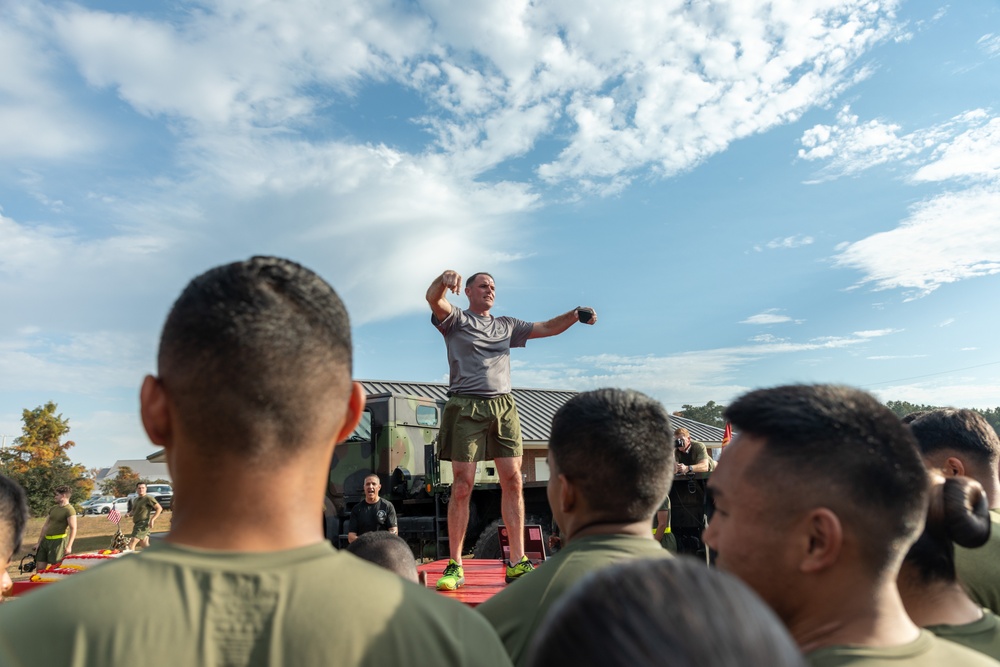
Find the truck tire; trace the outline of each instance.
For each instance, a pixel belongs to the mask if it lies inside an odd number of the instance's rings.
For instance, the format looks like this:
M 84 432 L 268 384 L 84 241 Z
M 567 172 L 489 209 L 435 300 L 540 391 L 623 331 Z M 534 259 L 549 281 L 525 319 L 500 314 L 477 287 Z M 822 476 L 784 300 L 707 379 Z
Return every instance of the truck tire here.
M 502 524 L 502 520 L 495 520 L 484 528 L 473 549 L 475 559 L 488 559 L 499 560 L 503 557 L 497 528 Z M 534 515 L 525 517 L 525 525 L 540 525 L 542 529 L 542 538 L 546 553 L 550 554 L 548 547 L 548 539 L 551 533 L 550 526 L 552 522 Z

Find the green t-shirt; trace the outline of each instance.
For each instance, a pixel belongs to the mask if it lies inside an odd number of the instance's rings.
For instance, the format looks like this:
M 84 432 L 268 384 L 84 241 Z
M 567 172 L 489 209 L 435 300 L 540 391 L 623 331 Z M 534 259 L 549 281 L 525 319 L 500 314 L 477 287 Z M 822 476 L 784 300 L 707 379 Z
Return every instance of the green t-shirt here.
M 686 465 L 694 465 L 706 459 L 710 460 L 710 470 L 714 468 L 714 462 L 708 454 L 706 446 L 702 443 L 698 441 L 692 440 L 691 445 L 687 452 L 683 452 L 679 450 L 675 450 L 676 462 Z
M 512 584 L 476 608 L 495 628 L 515 665 L 524 665 L 533 635 L 551 607 L 571 586 L 588 573 L 623 560 L 650 558 L 669 558 L 670 554 L 652 539 L 625 535 L 595 535 L 572 540 L 549 560 L 544 562 L 533 572 Z
M 76 515 L 75 508 L 70 504 L 65 506 L 57 505 L 50 510 L 48 517 L 48 524 L 46 530 L 46 536 L 62 535 L 67 533 L 69 519 Z
M 955 563 L 957 575 L 969 592 L 970 597 L 982 606 L 1000 613 L 1000 508 L 995 508 L 990 510 L 991 524 L 991 534 L 987 543 L 980 547 L 971 549 L 955 546 Z
M 988 610 L 984 610 L 984 616 L 979 620 L 964 625 L 944 625 L 928 626 L 924 628 L 938 636 L 963 645 L 1000 660 L 1000 618 Z
M 136 524 L 144 523 L 148 523 L 151 515 L 155 510 L 159 503 L 152 496 L 146 495 L 133 499 L 131 513 L 133 520 Z
M 889 647 L 833 646 L 825 647 L 807 654 L 806 659 L 811 667 L 894 667 L 898 666 L 915 667 L 997 667 L 1000 663 L 989 657 L 965 647 L 943 639 L 939 639 L 926 630 L 922 630 L 917 640 L 911 643 L 900 646 Z
M 43 665 L 54 667 L 80 665 L 165 667 L 188 666 L 363 666 L 367 667 L 451 665 L 510 666 L 509 658 L 491 626 L 469 608 L 323 542 L 293 550 L 267 553 L 223 552 L 155 542 L 149 548 L 36 590 L 9 604 L 0 605 L 0 665 Z

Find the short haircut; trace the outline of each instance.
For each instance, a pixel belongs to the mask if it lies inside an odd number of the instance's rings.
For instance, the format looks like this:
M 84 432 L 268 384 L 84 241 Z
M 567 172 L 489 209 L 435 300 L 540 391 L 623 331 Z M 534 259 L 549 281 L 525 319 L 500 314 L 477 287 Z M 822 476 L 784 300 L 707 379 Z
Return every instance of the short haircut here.
M 418 578 L 414 555 L 407 543 L 401 537 L 387 531 L 373 531 L 361 535 L 348 546 L 347 550 L 354 555 L 395 573 L 409 580 L 416 582 Z
M 927 456 L 941 450 L 953 450 L 970 458 L 975 466 L 982 468 L 983 472 L 995 469 L 1000 459 L 1000 439 L 991 425 L 979 412 L 967 409 L 943 408 L 923 412 L 908 424 L 916 439 L 922 453 Z
M 689 430 L 684 427 L 678 427 L 674 432 L 674 437 L 683 437 L 685 436 L 690 437 Z
M 747 586 L 734 577 L 690 558 L 634 560 L 606 567 L 580 580 L 552 609 L 534 637 L 526 662 L 532 667 L 549 665 L 598 664 L 610 667 L 633 667 L 637 665 L 668 664 L 674 667 L 701 667 L 705 665 L 766 665 L 770 667 L 805 667 L 805 660 L 780 620 Z
M 980 547 L 989 540 L 991 531 L 991 518 L 987 496 L 981 485 L 971 478 L 959 476 L 947 477 L 936 475 L 929 499 L 925 529 L 906 555 L 904 563 L 912 565 L 923 583 L 938 581 L 953 582 L 957 579 L 954 556 L 954 544 L 970 549 Z
M 554 458 L 559 471 L 578 486 L 591 509 L 616 521 L 636 521 L 649 519 L 666 497 L 673 479 L 674 454 L 669 417 L 660 403 L 637 391 L 606 388 L 577 394 L 559 408 L 553 418 L 549 441 L 549 452 Z
M 60 485 L 54 488 L 54 492 L 59 494 L 72 495 L 72 488 L 67 485 Z
M 483 271 L 472 274 L 467 280 L 465 286 L 470 287 L 474 281 L 478 276 L 483 275 L 488 276 L 492 280 L 496 281 L 491 274 Z
M 178 407 L 178 417 L 205 456 L 235 455 L 248 465 L 269 463 L 296 451 L 308 442 L 338 398 L 348 396 L 351 390 L 351 333 L 347 311 L 333 288 L 315 273 L 290 260 L 271 257 L 256 257 L 213 268 L 192 280 L 174 304 L 162 331 L 158 360 L 160 378 Z
M 868 393 L 849 387 L 833 385 L 790 385 L 748 392 L 728 407 L 724 415 L 742 435 L 764 439 L 764 450 L 745 475 L 758 476 L 760 480 L 772 480 L 782 490 L 768 490 L 775 502 L 790 513 L 813 506 L 825 506 L 836 513 L 844 526 L 858 536 L 862 557 L 872 572 L 880 574 L 897 565 L 922 526 L 929 480 L 911 433 L 891 411 Z
M 145 482 L 139 481 L 141 482 L 137 482 L 135 486 L 136 490 L 140 485 L 146 486 L 148 484 Z
M 381 480 L 378 474 L 376 473 L 369 473 L 364 477 L 363 482 L 366 482 L 368 479 L 373 478 L 381 485 Z
M 0 474 L 0 549 L 6 549 L 4 553 L 0 554 L 0 560 L 9 557 L 20 550 L 28 517 L 28 507 L 26 494 L 23 488 L 15 481 Z

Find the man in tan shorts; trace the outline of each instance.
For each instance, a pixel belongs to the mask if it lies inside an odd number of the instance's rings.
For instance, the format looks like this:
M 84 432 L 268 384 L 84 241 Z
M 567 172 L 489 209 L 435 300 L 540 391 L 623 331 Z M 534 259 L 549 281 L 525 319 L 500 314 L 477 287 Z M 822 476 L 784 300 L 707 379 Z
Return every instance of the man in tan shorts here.
M 521 470 L 522 442 L 517 412 L 511 392 L 509 351 L 513 347 L 523 347 L 528 340 L 561 334 L 576 322 L 595 324 L 598 318 L 592 308 L 578 307 L 544 322 L 530 322 L 506 316 L 496 317 L 490 314 L 495 298 L 495 282 L 490 274 L 481 272 L 472 275 L 464 284 L 470 307 L 465 310 L 456 309 L 447 299 L 447 292 L 460 293 L 461 275 L 448 269 L 435 279 L 427 290 L 426 298 L 432 312 L 431 321 L 445 337 L 450 370 L 449 399 L 443 411 L 440 435 L 439 459 L 451 461 L 454 474 L 448 511 L 448 525 L 450 561 L 437 585 L 438 590 L 453 590 L 464 584 L 462 549 L 469 517 L 469 503 L 475 482 L 476 461 L 494 460 L 499 474 L 502 496 L 502 516 L 510 537 L 510 560 L 507 564 L 506 579 L 508 583 L 533 569 L 523 550 L 524 509 Z

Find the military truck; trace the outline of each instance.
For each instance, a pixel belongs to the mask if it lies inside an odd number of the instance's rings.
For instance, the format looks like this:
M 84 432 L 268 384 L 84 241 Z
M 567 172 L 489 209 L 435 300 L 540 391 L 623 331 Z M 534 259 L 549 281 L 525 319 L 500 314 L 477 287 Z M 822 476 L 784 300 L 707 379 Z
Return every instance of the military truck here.
M 326 535 L 336 546 L 345 546 L 349 511 L 364 499 L 363 478 L 372 473 L 378 474 L 382 485 L 381 496 L 391 501 L 396 508 L 399 532 L 418 555 L 439 559 L 448 556 L 447 509 L 453 477 L 450 462 L 437 460 L 436 454 L 442 409 L 446 400 L 447 385 L 436 383 L 395 382 L 363 380 L 367 401 L 362 421 L 349 439 L 337 447 L 330 466 L 326 518 Z M 547 464 L 547 446 L 551 419 L 560 406 L 576 393 L 569 391 L 516 388 L 512 392 L 519 411 L 524 448 L 522 467 L 526 523 L 542 525 L 546 539 L 551 526 L 551 514 L 545 494 L 550 471 Z M 473 552 L 477 558 L 499 558 L 501 553 L 497 528 L 500 522 L 501 491 L 496 469 L 492 461 L 478 463 L 463 553 Z M 698 480 L 677 478 L 674 487 L 679 496 L 672 495 L 675 528 L 689 538 L 700 538 L 704 492 L 703 475 Z M 670 417 L 677 426 L 686 426 L 696 439 L 714 441 L 721 439 L 722 430 L 680 417 Z M 685 551 L 696 549 L 698 545 L 688 541 Z
M 361 381 L 367 396 L 365 412 L 358 427 L 348 440 L 337 447 L 331 463 L 328 491 L 327 535 L 338 547 L 346 543 L 347 523 L 351 508 L 364 499 L 363 480 L 368 474 L 377 473 L 382 483 L 381 495 L 392 502 L 396 509 L 400 534 L 418 554 L 436 558 L 446 557 L 448 549 L 447 509 L 453 477 L 450 462 L 437 460 L 436 454 L 442 409 L 446 400 L 447 385 L 438 383 Z M 515 388 L 512 392 L 519 411 L 523 442 L 522 472 L 527 523 L 540 524 L 546 533 L 552 524 L 545 491 L 549 475 L 546 457 L 549 427 L 556 410 L 576 392 Z M 465 541 L 465 552 L 473 551 L 479 557 L 500 557 L 500 547 L 495 527 L 499 524 L 501 493 L 497 469 L 491 460 L 477 464 L 475 485 L 470 503 L 470 516 Z

